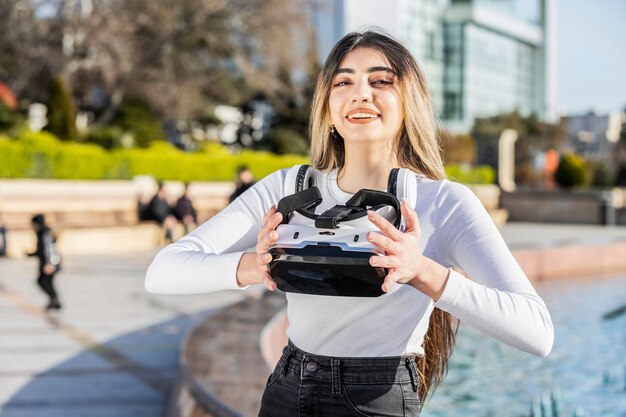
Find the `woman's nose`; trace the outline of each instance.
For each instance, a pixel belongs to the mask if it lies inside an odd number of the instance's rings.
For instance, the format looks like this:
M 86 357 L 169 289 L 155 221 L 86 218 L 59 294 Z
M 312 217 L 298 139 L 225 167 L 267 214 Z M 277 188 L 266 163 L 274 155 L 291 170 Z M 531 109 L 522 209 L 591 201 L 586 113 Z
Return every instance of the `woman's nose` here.
M 364 82 L 360 82 L 355 84 L 354 89 L 352 100 L 353 103 L 364 102 L 368 102 L 372 101 L 372 94 L 371 87 L 368 83 Z

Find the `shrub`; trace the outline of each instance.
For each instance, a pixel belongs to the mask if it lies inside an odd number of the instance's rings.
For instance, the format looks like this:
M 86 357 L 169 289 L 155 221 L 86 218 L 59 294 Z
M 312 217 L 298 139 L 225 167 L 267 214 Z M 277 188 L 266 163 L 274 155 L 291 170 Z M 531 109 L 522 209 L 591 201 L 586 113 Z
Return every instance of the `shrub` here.
M 18 133 L 16 138 L 0 137 L 0 178 L 52 178 L 75 179 L 129 179 L 138 175 L 150 175 L 160 180 L 199 181 L 233 181 L 236 175 L 237 166 L 247 165 L 256 178 L 261 178 L 277 170 L 308 162 L 308 158 L 300 155 L 277 155 L 267 152 L 245 150 L 236 154 L 229 153 L 224 146 L 216 143 L 204 143 L 200 150 L 192 153 L 180 151 L 168 142 L 161 141 L 155 142 L 145 149 L 126 149 L 120 148 L 108 151 L 97 145 L 61 142 L 49 132 L 33 132 L 25 130 Z M 474 169 L 464 169 L 458 165 L 450 165 L 445 168 L 452 180 L 470 183 L 493 183 L 495 176 L 493 169 L 489 167 L 478 167 Z
M 463 183 L 472 184 L 493 184 L 495 180 L 495 171 L 492 167 L 483 165 L 484 166 L 478 166 L 474 168 L 470 168 L 465 165 L 452 164 L 445 166 L 446 174 L 450 180 Z
M 614 176 L 612 171 L 608 164 L 602 162 L 594 164 L 592 172 L 592 185 L 596 187 L 602 188 L 606 188 L 610 187 L 614 185 Z
M 61 143 L 55 136 L 48 132 L 42 132 L 22 131 L 16 139 L 10 141 L 9 149 L 13 152 L 15 161 L 9 161 L 11 175 L 5 177 L 18 178 L 24 177 L 31 178 L 87 179 L 97 179 L 104 178 L 109 170 L 110 160 L 108 153 L 96 145 L 72 143 Z
M 279 156 L 264 152 L 244 151 L 238 154 L 232 155 L 226 152 L 222 146 L 214 147 L 212 151 L 206 151 L 191 153 L 182 152 L 166 142 L 153 143 L 149 149 L 130 149 L 118 150 L 112 153 L 113 160 L 109 174 L 109 178 L 131 178 L 137 175 L 150 175 L 160 180 L 166 180 L 195 181 L 199 180 L 210 181 L 230 181 L 234 179 L 237 167 L 243 164 L 248 165 L 253 174 L 259 179 L 276 170 L 298 164 L 307 162 L 307 158 L 293 155 L 287 155 Z
M 31 162 L 27 155 L 24 151 L 24 147 L 17 141 L 5 136 L 0 136 L 0 178 L 23 178 L 27 177 L 27 173 L 30 166 Z
M 580 186 L 587 183 L 587 172 L 584 159 L 578 155 L 573 153 L 562 156 L 554 175 L 555 180 L 562 188 L 571 188 Z

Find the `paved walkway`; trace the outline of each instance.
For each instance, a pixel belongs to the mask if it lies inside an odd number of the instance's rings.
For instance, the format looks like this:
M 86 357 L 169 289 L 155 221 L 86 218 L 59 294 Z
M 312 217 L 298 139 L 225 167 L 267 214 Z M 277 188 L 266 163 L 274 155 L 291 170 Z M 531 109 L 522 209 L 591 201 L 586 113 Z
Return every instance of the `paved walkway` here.
M 242 292 L 228 292 L 190 296 L 152 296 L 143 290 L 144 272 L 154 253 L 141 253 L 123 256 L 80 256 L 66 257 L 63 271 L 58 277 L 58 285 L 64 306 L 63 311 L 46 314 L 40 309 L 47 301 L 34 284 L 36 264 L 34 259 L 0 259 L 0 417 L 157 417 L 163 415 L 168 391 L 173 385 L 178 369 L 179 346 L 186 333 L 200 320 L 221 307 L 242 299 Z M 508 224 L 502 232 L 511 249 L 611 242 L 617 240 L 626 241 L 626 228 L 608 228 L 587 226 Z
M 152 296 L 143 290 L 143 279 L 146 267 L 154 254 L 144 253 L 131 256 L 110 256 L 104 257 L 84 256 L 66 257 L 64 269 L 57 278 L 64 309 L 50 314 L 44 314 L 41 308 L 47 301 L 35 285 L 36 260 L 32 259 L 0 259 L 0 417 L 143 417 L 163 416 L 167 394 L 177 374 L 179 348 L 182 338 L 193 325 L 216 309 L 240 299 L 243 293 L 229 292 L 192 296 Z

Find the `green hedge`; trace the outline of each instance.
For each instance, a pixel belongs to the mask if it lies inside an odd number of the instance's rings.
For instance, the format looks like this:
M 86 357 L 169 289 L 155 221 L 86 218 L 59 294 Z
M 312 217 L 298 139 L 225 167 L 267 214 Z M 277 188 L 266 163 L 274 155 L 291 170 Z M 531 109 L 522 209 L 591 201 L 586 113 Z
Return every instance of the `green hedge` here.
M 24 131 L 15 139 L 5 137 L 0 139 L 0 177 L 9 178 L 51 178 L 74 179 L 96 179 L 105 178 L 110 167 L 107 152 L 98 146 L 73 143 L 61 143 L 53 134 L 46 132 L 36 132 Z
M 14 138 L 0 136 L 0 178 L 47 178 L 70 179 L 129 179 L 137 175 L 150 175 L 160 180 L 178 180 L 183 181 L 216 180 L 233 181 L 237 167 L 246 163 L 257 178 L 261 178 L 276 170 L 308 161 L 306 157 L 290 155 L 278 156 L 270 153 L 245 151 L 235 155 L 230 154 L 222 145 L 208 144 L 201 151 L 194 153 L 183 152 L 165 142 L 155 142 L 147 149 L 122 149 L 109 152 L 97 145 L 61 142 L 48 132 L 33 132 L 23 131 Z
M 480 166 L 470 169 L 466 168 L 461 165 L 446 165 L 445 168 L 448 178 L 453 181 L 470 184 L 491 184 L 495 182 L 495 170 L 489 166 Z
M 199 181 L 233 181 L 238 166 L 246 164 L 257 178 L 261 178 L 279 169 L 307 162 L 307 157 L 295 155 L 277 155 L 266 152 L 252 151 L 243 151 L 237 154 L 230 154 L 223 146 L 213 143 L 205 145 L 200 151 L 192 153 L 183 152 L 165 142 L 155 141 L 148 149 L 122 149 L 108 151 L 96 145 L 62 142 L 49 132 L 37 132 L 23 131 L 14 138 L 0 136 L 0 178 L 46 178 L 69 179 L 130 179 L 138 175 L 150 175 L 160 180 Z M 446 171 L 451 180 L 467 183 L 493 183 L 496 175 L 491 167 L 478 167 L 467 171 L 456 165 L 448 165 Z

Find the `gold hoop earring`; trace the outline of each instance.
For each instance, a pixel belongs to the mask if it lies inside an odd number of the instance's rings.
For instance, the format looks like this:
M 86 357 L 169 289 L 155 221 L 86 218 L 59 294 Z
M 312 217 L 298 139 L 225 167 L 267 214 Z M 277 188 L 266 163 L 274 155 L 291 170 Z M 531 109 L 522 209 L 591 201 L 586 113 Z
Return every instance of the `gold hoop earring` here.
M 331 123 L 330 126 L 330 133 L 333 134 L 334 134 L 335 130 L 335 128 L 334 124 Z

